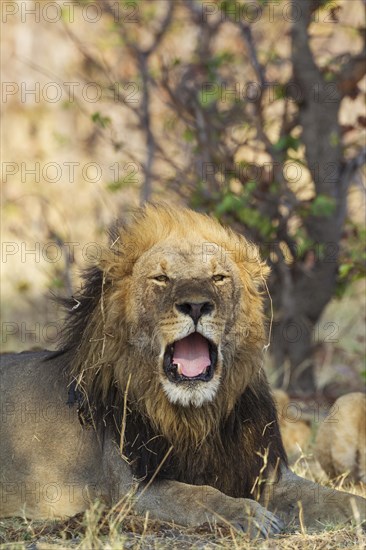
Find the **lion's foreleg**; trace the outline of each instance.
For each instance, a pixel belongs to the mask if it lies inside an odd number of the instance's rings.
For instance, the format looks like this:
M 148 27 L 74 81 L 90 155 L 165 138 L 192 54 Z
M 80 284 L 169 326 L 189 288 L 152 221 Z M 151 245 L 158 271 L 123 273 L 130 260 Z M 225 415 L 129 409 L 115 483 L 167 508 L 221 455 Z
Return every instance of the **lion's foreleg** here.
M 229 497 L 211 486 L 196 486 L 174 481 L 164 481 L 154 482 L 150 485 L 142 486 L 136 494 L 135 509 L 140 513 L 145 513 L 148 509 L 150 516 L 164 521 L 173 522 L 187 526 L 197 526 L 207 523 L 212 524 L 216 523 L 229 524 L 237 529 L 248 533 L 251 537 L 260 536 L 267 536 L 280 533 L 284 525 L 270 512 L 253 500 Z
M 283 519 L 288 526 L 295 525 L 319 529 L 323 525 L 345 523 L 354 519 L 359 524 L 366 519 L 366 500 L 361 497 L 326 487 L 300 477 L 287 468 L 283 468 L 281 477 L 278 482 L 268 482 L 260 500 L 261 504 L 277 514 Z
M 104 454 L 105 477 L 109 486 L 111 504 L 117 504 L 119 500 L 137 512 L 144 515 L 148 512 L 150 517 L 163 521 L 173 522 L 186 526 L 197 526 L 207 523 L 226 523 L 253 536 L 266 536 L 281 532 L 283 524 L 275 515 L 253 500 L 234 498 L 227 496 L 211 486 L 196 486 L 175 481 L 161 480 L 138 484 L 134 480 L 129 466 L 122 457 L 116 444 L 111 441 L 105 445 Z

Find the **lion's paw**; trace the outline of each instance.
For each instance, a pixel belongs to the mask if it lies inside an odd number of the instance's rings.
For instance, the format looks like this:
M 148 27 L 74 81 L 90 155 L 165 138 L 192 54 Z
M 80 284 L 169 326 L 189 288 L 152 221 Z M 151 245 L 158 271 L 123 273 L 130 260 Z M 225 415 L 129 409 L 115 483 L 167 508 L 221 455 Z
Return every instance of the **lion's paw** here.
M 265 538 L 280 534 L 284 531 L 284 524 L 280 518 L 256 502 L 248 499 L 244 499 L 244 507 L 242 508 L 242 512 L 239 518 L 237 517 L 231 522 L 237 529 L 246 533 L 252 538 L 260 537 Z

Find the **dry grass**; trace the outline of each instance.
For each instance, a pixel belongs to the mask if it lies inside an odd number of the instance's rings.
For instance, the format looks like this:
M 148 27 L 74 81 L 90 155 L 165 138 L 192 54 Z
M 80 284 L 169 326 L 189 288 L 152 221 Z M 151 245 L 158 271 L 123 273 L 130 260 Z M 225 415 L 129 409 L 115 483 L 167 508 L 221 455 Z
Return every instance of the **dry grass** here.
M 155 521 L 147 521 L 132 515 L 124 518 L 117 527 L 110 516 L 104 513 L 100 514 L 94 509 L 91 514 L 96 514 L 90 524 L 86 517 L 79 516 L 64 522 L 25 522 L 20 519 L 5 520 L 1 521 L 1 549 L 11 550 L 26 549 L 32 550 L 61 549 L 89 550 L 94 549 L 118 550 L 124 548 L 147 550 L 154 549 L 195 549 L 216 548 L 246 550 L 281 549 L 285 550 L 302 549 L 321 549 L 366 548 L 366 537 L 354 527 L 340 528 L 330 526 L 320 533 L 295 533 L 266 540 L 249 541 L 245 535 L 239 534 L 229 529 L 216 526 L 196 529 L 187 529 Z
M 184 528 L 173 524 L 165 523 L 138 516 L 120 509 L 106 510 L 96 502 L 87 512 L 63 521 L 31 521 L 20 518 L 4 519 L 0 521 L 0 549 L 5 550 L 57 550 L 69 549 L 82 550 L 119 550 L 123 549 L 144 550 L 177 549 L 181 550 L 217 548 L 243 550 L 291 550 L 295 548 L 300 550 L 355 549 L 366 548 L 366 536 L 362 530 L 355 526 L 325 525 L 322 532 L 299 531 L 266 540 L 249 541 L 246 535 L 238 533 L 228 527 L 208 524 L 199 528 Z M 303 457 L 294 465 L 295 472 L 314 481 L 318 478 L 315 463 Z M 330 482 L 326 484 L 366 497 L 366 485 L 344 486 L 344 480 L 338 479 L 336 484 Z
M 214 548 L 246 550 L 303 549 L 319 549 L 366 548 L 366 537 L 354 527 L 340 528 L 331 525 L 321 533 L 296 533 L 265 540 L 249 541 L 246 536 L 234 532 L 227 528 L 213 527 L 194 529 L 187 529 L 155 521 L 148 521 L 131 515 L 124 518 L 118 526 L 107 523 L 105 514 L 97 514 L 91 524 L 82 516 L 63 522 L 24 522 L 19 519 L 5 520 L 1 521 L 1 549 L 11 550 L 26 549 L 32 550 L 61 549 L 89 550 L 94 549 L 118 550 L 125 548 L 144 550 L 157 549 L 171 549 L 176 548 L 181 550 Z

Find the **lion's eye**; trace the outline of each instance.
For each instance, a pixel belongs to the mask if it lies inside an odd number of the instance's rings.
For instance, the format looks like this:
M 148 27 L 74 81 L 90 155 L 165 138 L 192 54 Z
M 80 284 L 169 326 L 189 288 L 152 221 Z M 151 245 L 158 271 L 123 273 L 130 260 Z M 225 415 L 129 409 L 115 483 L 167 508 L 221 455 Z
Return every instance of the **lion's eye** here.
M 166 275 L 159 275 L 152 277 L 153 280 L 160 283 L 166 283 L 170 280 L 169 279 Z
M 222 282 L 227 278 L 226 275 L 221 274 L 217 274 L 212 276 L 212 280 L 215 282 Z

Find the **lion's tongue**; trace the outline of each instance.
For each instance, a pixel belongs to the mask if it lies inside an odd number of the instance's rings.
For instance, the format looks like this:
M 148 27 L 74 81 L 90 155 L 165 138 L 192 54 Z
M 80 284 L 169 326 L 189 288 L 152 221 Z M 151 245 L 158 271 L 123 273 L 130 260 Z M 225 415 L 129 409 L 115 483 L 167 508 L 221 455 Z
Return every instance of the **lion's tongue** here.
M 175 342 L 174 349 L 173 363 L 178 365 L 179 371 L 182 374 L 187 377 L 194 377 L 203 373 L 210 364 L 209 349 L 207 340 L 198 333 L 194 333 L 181 340 Z

